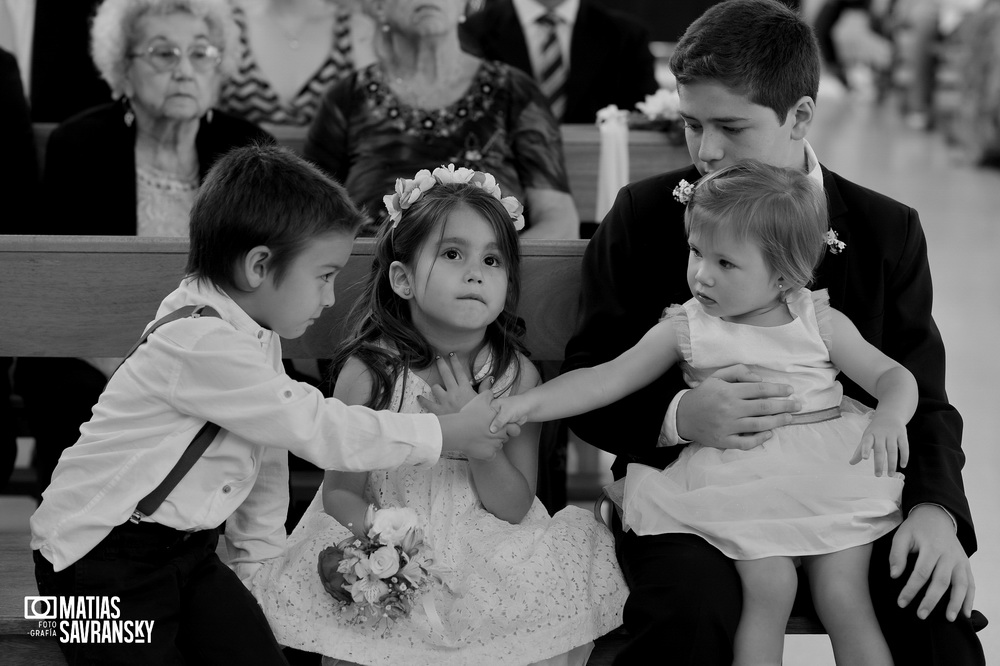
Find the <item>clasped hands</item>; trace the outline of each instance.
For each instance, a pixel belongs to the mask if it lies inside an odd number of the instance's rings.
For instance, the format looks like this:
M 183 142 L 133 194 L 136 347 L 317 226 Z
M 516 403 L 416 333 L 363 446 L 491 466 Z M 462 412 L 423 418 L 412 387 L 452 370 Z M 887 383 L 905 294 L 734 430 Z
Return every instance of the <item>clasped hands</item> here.
M 469 374 L 454 354 L 450 354 L 447 361 L 439 356 L 435 362 L 443 384 L 431 386 L 432 399 L 419 395 L 417 401 L 427 412 L 437 415 L 441 424 L 444 449 L 462 452 L 471 459 L 492 460 L 507 440 L 520 435 L 520 427 L 515 423 L 499 429 L 491 429 L 490 424 L 496 415 L 492 389 L 494 381 L 492 377 L 484 379 L 480 384 L 477 391 Z

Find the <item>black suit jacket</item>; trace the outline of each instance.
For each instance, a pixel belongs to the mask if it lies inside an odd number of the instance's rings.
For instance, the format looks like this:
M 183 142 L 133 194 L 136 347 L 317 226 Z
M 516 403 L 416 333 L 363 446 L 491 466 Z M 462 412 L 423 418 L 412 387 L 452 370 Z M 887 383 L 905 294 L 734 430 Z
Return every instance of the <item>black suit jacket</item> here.
M 941 337 L 931 315 L 932 286 L 925 239 L 916 210 L 855 184 L 823 168 L 824 186 L 828 197 L 831 225 L 847 248 L 839 254 L 826 253 L 812 288 L 829 290 L 831 305 L 846 314 L 869 342 L 909 369 L 918 381 L 920 397 L 917 411 L 907 427 L 911 452 L 901 501 L 904 515 L 917 504 L 931 501 L 947 508 L 958 521 L 958 536 L 968 555 L 976 551 L 976 539 L 961 473 L 965 459 L 961 446 L 962 419 L 945 395 L 945 353 Z M 682 178 L 693 184 L 700 176 L 694 166 L 632 183 L 624 187 L 585 251 L 580 316 L 577 329 L 567 346 L 563 370 L 592 366 L 610 359 L 633 345 L 657 322 L 664 307 L 690 299 L 686 275 L 688 249 L 683 224 L 684 206 L 673 199 L 672 191 Z M 621 478 L 629 461 L 663 468 L 678 456 L 680 446 L 656 448 L 659 431 L 671 398 L 685 386 L 676 366 L 653 384 L 615 404 L 572 419 L 569 426 L 587 442 L 618 455 L 613 470 Z M 845 394 L 873 406 L 874 399 L 841 374 Z
M 100 0 L 36 0 L 33 40 L 30 95 L 32 120 L 36 122 L 60 122 L 88 108 L 111 101 L 110 89 L 97 72 L 90 56 L 90 21 Z
M 136 217 L 135 126 L 129 127 L 124 122 L 124 107 L 120 102 L 95 107 L 64 122 L 53 131 L 48 140 L 42 186 L 46 211 L 42 226 L 32 233 L 101 235 L 136 235 Z M 256 141 L 274 143 L 273 137 L 255 124 L 215 110 L 211 122 L 202 119 L 196 139 L 200 173 L 202 179 L 215 161 L 229 149 Z
M 594 123 L 597 111 L 611 103 L 623 109 L 633 109 L 636 103 L 657 90 L 654 59 L 649 49 L 649 40 L 645 29 L 629 16 L 605 8 L 589 0 L 582 0 L 573 29 L 570 56 L 570 69 L 567 84 L 567 107 L 562 123 Z M 489 4 L 485 9 L 469 17 L 462 29 L 463 47 L 484 58 L 505 62 L 534 76 L 525 37 L 511 0 L 501 0 Z
M 32 125 L 16 58 L 10 53 L 0 48 L 0 207 L 4 221 L 0 228 L 0 234 L 26 233 L 30 227 L 28 223 L 37 202 L 38 171 Z

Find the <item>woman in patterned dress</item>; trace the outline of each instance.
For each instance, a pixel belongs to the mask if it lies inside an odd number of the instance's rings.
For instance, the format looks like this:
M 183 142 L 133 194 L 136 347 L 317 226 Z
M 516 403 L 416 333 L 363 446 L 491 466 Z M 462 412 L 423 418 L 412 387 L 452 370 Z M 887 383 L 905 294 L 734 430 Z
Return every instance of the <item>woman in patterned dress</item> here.
M 494 174 L 504 191 L 525 202 L 527 225 L 522 237 L 575 238 L 579 236 L 579 219 L 569 190 L 559 127 L 539 89 L 528 75 L 499 62 L 481 60 L 460 50 L 458 28 L 468 8 L 466 0 L 363 0 L 361 7 L 376 23 L 374 42 L 375 63 L 352 74 L 329 89 L 310 128 L 304 154 L 345 185 L 353 199 L 378 216 L 383 195 L 392 190 L 396 178 L 409 177 L 420 169 L 451 163 Z

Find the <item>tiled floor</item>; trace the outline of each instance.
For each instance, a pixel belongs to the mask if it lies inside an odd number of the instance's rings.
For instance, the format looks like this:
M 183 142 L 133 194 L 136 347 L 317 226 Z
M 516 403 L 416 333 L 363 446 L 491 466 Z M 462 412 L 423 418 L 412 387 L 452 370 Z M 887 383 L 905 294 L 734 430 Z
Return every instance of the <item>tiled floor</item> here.
M 975 170 L 956 161 L 939 136 L 905 129 L 892 107 L 880 108 L 861 98 L 826 99 L 821 95 L 818 118 L 809 136 L 823 163 L 849 178 L 914 206 L 920 213 L 928 238 L 936 288 L 934 313 L 949 351 L 948 389 L 951 399 L 965 417 L 964 447 L 968 458 L 964 479 L 977 524 L 979 551 L 973 559 L 977 585 L 976 606 L 994 622 L 980 634 L 988 658 L 1000 659 L 1000 487 L 1000 446 L 996 446 L 1000 423 L 1000 392 L 996 387 L 1000 373 L 1000 354 L 995 346 L 1000 324 L 1000 171 Z M 786 666 L 833 666 L 832 653 L 825 637 L 792 636 L 786 646 Z M 0 540 L 9 532 L 25 532 L 33 501 L 20 497 L 0 497 Z

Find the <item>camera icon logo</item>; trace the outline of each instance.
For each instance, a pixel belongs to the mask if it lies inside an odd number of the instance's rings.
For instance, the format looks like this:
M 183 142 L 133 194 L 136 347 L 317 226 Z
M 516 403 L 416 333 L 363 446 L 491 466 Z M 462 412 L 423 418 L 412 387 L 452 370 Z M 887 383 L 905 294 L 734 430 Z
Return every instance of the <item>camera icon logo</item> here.
M 26 596 L 24 599 L 24 618 L 27 620 L 52 620 L 57 618 L 57 612 L 58 608 L 57 597 L 53 596 Z

